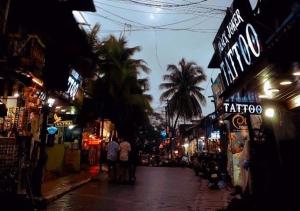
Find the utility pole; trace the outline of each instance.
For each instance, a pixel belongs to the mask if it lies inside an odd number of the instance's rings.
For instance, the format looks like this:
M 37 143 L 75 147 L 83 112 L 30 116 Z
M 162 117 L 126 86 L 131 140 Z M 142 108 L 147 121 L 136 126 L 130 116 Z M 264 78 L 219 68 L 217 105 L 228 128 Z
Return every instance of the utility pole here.
M 165 112 L 166 124 L 166 129 L 168 132 L 170 142 L 169 149 L 170 153 L 171 151 L 171 159 L 172 157 L 173 147 L 173 143 L 172 139 L 173 135 L 173 130 L 171 128 L 170 118 L 169 105 L 169 100 L 166 100 Z M 170 133 L 171 135 L 171 136 L 169 135 Z

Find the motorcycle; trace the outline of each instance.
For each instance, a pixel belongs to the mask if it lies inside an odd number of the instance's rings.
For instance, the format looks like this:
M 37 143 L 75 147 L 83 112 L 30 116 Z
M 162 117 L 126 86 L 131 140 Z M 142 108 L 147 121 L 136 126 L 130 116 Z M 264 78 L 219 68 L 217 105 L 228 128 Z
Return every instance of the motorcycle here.
M 220 172 L 218 163 L 215 161 L 212 161 L 208 162 L 208 163 L 206 167 L 207 177 L 208 175 L 209 187 L 212 188 L 217 189 L 219 188 L 218 184 L 220 180 Z

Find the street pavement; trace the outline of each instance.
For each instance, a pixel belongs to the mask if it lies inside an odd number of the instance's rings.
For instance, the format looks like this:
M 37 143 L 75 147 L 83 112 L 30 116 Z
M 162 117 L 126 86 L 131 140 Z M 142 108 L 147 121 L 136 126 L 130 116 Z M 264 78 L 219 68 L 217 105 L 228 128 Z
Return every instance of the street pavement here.
M 135 185 L 112 184 L 107 182 L 107 176 L 103 175 L 89 183 L 73 191 L 68 193 L 48 206 L 47 210 L 52 211 L 72 210 L 73 211 L 97 211 L 101 210 L 108 211 L 152 211 L 156 210 L 163 211 L 199 211 L 218 210 L 226 207 L 231 198 L 230 197 L 231 189 L 211 190 L 208 186 L 207 180 L 195 175 L 191 169 L 187 168 L 157 167 L 138 167 L 136 176 L 138 177 Z

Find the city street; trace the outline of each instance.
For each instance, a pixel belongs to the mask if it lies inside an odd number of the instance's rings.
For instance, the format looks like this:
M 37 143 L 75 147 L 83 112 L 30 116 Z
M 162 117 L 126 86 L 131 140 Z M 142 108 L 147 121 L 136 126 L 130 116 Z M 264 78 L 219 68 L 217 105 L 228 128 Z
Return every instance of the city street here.
M 110 211 L 128 211 L 141 210 L 146 211 L 154 210 L 167 211 L 186 210 L 190 211 L 215 210 L 224 208 L 227 204 L 230 198 L 230 191 L 225 189 L 221 190 L 210 190 L 207 185 L 207 180 L 195 175 L 191 169 L 187 168 L 150 167 L 138 167 L 137 172 L 137 181 L 135 185 L 130 185 L 110 184 L 104 177 L 100 177 L 101 179 L 93 181 L 65 195 L 61 198 L 49 205 L 47 209 L 52 211 L 61 210 L 70 210 L 74 211 L 78 210 L 95 211 L 103 210 Z

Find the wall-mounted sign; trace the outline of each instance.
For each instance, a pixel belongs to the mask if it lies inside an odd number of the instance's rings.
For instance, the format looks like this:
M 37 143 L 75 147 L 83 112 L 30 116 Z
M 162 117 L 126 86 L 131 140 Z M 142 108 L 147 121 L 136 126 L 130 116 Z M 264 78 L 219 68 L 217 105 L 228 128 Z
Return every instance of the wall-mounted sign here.
M 73 121 L 71 120 L 68 120 L 64 121 L 60 121 L 53 124 L 57 127 L 67 127 L 71 125 L 73 125 Z
M 232 5 L 227 11 L 227 13 L 215 38 L 213 44 L 216 52 L 219 56 L 221 60 L 220 67 L 224 81 L 226 87 L 227 87 L 234 83 L 237 78 L 244 72 L 246 72 L 255 61 L 260 57 L 262 49 L 259 38 L 257 32 L 253 23 L 253 15 L 251 7 L 249 1 L 245 1 L 235 0 Z
M 234 132 L 242 130 L 248 130 L 247 122 L 246 117 L 240 114 L 237 114 L 233 116 L 231 120 L 231 132 Z
M 52 127 L 48 127 L 47 130 L 50 135 L 56 134 L 55 133 L 58 131 L 57 127 L 51 126 Z
M 68 79 L 68 89 L 66 93 L 74 100 L 78 90 L 81 82 L 80 76 L 73 68 L 71 72 L 71 73 Z
M 262 110 L 263 110 L 261 105 L 256 104 L 242 103 L 230 103 L 228 102 L 223 104 L 224 112 L 227 113 L 243 113 L 258 114 L 262 114 Z

